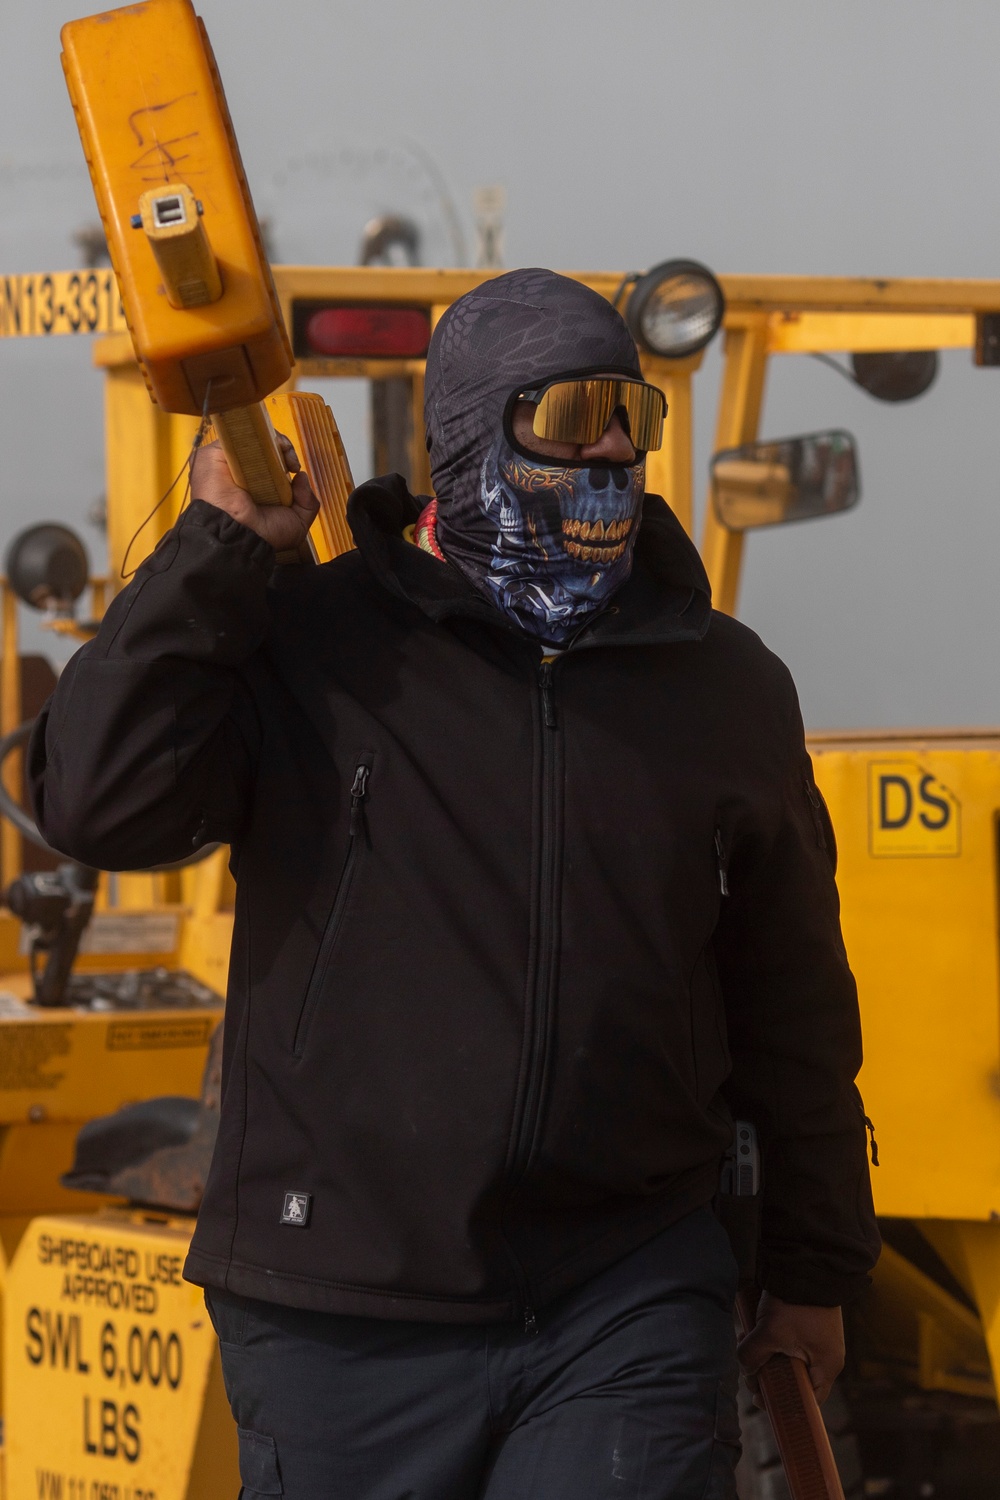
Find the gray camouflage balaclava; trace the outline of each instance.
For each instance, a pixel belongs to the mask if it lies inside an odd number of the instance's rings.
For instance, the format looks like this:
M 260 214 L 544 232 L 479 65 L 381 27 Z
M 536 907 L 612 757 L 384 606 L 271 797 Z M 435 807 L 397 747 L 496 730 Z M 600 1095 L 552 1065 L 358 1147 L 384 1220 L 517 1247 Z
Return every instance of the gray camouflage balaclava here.
M 544 642 L 560 646 L 602 607 L 629 576 L 644 487 L 643 454 L 632 464 L 567 463 L 530 454 L 513 442 L 508 413 L 517 393 L 563 375 L 617 373 L 642 378 L 636 347 L 623 319 L 605 299 L 580 283 L 544 269 L 523 269 L 497 277 L 452 303 L 435 328 L 426 360 L 425 418 L 435 498 L 430 533 L 418 526 L 417 540 L 455 565 L 506 616 Z

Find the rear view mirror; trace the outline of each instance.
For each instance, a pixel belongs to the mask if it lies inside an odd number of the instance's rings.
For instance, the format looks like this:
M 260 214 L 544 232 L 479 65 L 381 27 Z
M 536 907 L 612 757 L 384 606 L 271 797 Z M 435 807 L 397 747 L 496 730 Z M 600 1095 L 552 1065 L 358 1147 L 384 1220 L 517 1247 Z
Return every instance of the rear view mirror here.
M 770 442 L 749 444 L 716 453 L 711 464 L 712 497 L 717 517 L 729 530 L 738 531 L 824 516 L 855 507 L 860 496 L 856 447 L 848 432 L 837 430 Z

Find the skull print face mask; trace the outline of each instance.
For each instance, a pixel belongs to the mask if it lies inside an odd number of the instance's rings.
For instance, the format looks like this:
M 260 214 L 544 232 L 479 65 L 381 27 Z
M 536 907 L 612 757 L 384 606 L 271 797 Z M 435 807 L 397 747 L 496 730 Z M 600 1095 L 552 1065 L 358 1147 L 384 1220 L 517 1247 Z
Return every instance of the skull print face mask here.
M 482 467 L 480 495 L 483 510 L 496 527 L 488 558 L 465 545 L 462 535 L 452 536 L 450 557 L 475 584 L 486 592 L 502 613 L 542 640 L 560 646 L 594 614 L 602 610 L 629 575 L 643 493 L 644 465 L 565 466 L 516 453 L 503 437 L 491 449 Z
M 542 642 L 560 647 L 605 606 L 630 575 L 644 488 L 643 456 L 633 464 L 568 464 L 528 453 L 514 444 L 506 419 L 513 394 L 565 372 L 615 373 L 641 379 L 635 346 L 623 320 L 607 301 L 581 284 L 547 271 L 529 269 L 499 277 L 455 302 L 437 325 L 427 359 L 426 420 L 436 501 L 434 526 L 436 549 L 508 618 Z

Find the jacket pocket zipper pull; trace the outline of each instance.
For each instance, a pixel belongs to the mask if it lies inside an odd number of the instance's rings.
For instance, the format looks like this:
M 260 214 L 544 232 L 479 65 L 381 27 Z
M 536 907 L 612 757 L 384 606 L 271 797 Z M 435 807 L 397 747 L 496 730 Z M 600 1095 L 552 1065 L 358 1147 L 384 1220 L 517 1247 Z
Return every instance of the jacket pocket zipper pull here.
M 363 813 L 363 804 L 367 794 L 367 787 L 371 767 L 364 763 L 359 763 L 356 768 L 354 779 L 351 789 L 351 804 L 349 834 L 353 840 L 358 834 L 362 825 Z
M 878 1149 L 873 1122 L 867 1114 L 863 1113 L 864 1123 L 870 1139 L 870 1154 L 872 1167 L 879 1167 L 879 1156 Z
M 721 830 L 716 829 L 714 839 L 717 861 L 720 892 L 723 897 L 728 897 L 730 893 L 728 879 L 728 863 Z
M 819 792 L 807 775 L 804 779 L 804 785 L 807 798 L 809 802 L 818 845 L 823 851 L 827 850 L 827 840 L 825 830 L 823 825 L 822 806 Z

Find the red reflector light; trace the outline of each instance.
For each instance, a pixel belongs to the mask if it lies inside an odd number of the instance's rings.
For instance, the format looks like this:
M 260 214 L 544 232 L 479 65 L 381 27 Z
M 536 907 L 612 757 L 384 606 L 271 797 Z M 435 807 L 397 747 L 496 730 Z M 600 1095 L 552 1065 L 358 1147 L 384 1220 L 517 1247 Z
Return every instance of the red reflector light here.
M 310 312 L 305 324 L 305 339 L 308 353 L 322 357 L 376 358 L 380 357 L 421 358 L 426 354 L 430 335 L 430 323 L 428 313 L 422 309 L 380 306 L 329 306 Z

